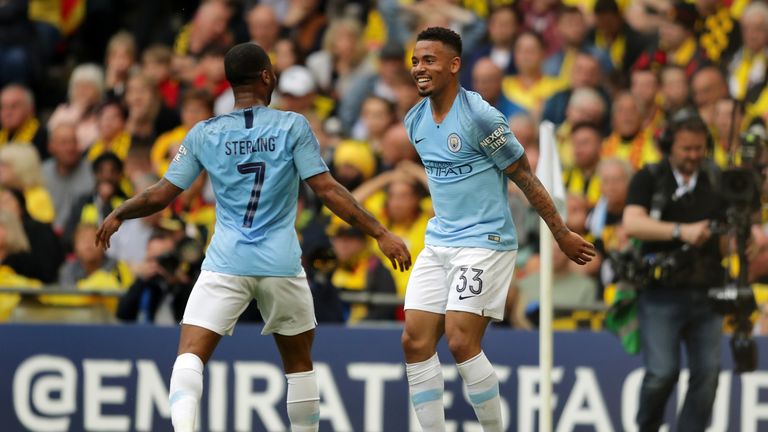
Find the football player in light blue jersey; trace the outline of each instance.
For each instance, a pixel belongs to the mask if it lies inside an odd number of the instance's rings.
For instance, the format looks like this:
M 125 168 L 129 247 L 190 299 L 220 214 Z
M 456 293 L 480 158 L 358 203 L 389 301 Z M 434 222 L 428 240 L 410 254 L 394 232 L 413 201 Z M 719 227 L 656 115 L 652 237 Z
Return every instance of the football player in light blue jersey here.
M 442 372 L 435 348 L 443 334 L 467 388 L 470 401 L 484 432 L 503 431 L 497 378 L 491 364 L 482 351 L 481 342 L 489 321 L 503 319 L 504 306 L 515 263 L 517 239 L 508 204 L 507 179 L 514 181 L 548 225 L 560 247 L 571 260 L 583 265 L 594 257 L 594 246 L 566 228 L 546 190 L 532 172 L 521 145 L 511 133 L 504 116 L 475 93 L 464 90 L 457 81 L 461 63 L 461 38 L 449 29 L 435 27 L 426 29 L 418 35 L 412 59 L 412 74 L 423 100 L 411 109 L 404 119 L 410 138 L 425 166 L 435 214 L 427 228 L 424 250 L 418 256 L 407 286 L 405 304 L 405 327 L 402 339 L 411 398 L 419 423 L 425 432 L 445 431 Z
M 191 184 L 204 168 L 211 179 L 217 200 L 215 233 L 208 249 L 201 273 L 194 287 L 183 316 L 179 348 L 170 383 L 171 418 L 176 432 L 192 432 L 202 391 L 204 367 L 222 336 L 231 333 L 237 320 L 250 301 L 255 298 L 265 322 L 262 334 L 273 333 L 288 381 L 287 406 L 292 431 L 317 431 L 319 426 L 319 393 L 310 353 L 316 324 L 311 293 L 299 259 L 301 253 L 294 226 L 300 178 L 304 180 L 330 209 L 344 220 L 377 239 L 380 248 L 396 268 L 409 269 L 411 258 L 404 242 L 387 230 L 356 202 L 348 191 L 331 177 L 319 153 L 319 145 L 305 118 L 295 113 L 267 109 L 277 80 L 267 54 L 257 44 L 245 43 L 233 47 L 225 56 L 225 72 L 235 94 L 235 111 L 197 124 L 187 135 L 164 178 L 141 194 L 125 202 L 105 219 L 97 234 L 97 244 L 108 249 L 110 237 L 126 219 L 143 217 L 163 209 Z

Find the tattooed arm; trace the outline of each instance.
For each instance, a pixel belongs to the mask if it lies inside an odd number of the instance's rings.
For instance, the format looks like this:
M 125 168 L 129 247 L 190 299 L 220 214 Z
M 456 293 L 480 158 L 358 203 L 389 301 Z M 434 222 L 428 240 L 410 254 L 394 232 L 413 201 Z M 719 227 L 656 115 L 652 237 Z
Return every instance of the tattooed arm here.
M 96 245 L 104 249 L 110 248 L 110 237 L 117 231 L 124 220 L 144 217 L 155 213 L 163 209 L 180 194 L 183 190 L 163 178 L 153 185 L 148 188 L 138 195 L 126 201 L 107 216 L 97 232 Z
M 530 203 L 545 222 L 549 228 L 562 251 L 572 260 L 578 264 L 583 265 L 590 261 L 595 254 L 593 245 L 583 239 L 577 234 L 569 230 L 559 215 L 549 194 L 536 176 L 532 172 L 526 155 L 524 153 L 518 160 L 505 169 L 504 173 L 520 188 Z
M 411 263 L 410 253 L 401 238 L 394 235 L 378 222 L 373 215 L 362 207 L 354 198 L 349 191 L 335 180 L 327 171 L 306 179 L 307 183 L 329 209 L 343 220 L 376 239 L 382 252 L 390 259 L 394 268 L 398 269 L 398 263 L 401 271 L 409 269 Z

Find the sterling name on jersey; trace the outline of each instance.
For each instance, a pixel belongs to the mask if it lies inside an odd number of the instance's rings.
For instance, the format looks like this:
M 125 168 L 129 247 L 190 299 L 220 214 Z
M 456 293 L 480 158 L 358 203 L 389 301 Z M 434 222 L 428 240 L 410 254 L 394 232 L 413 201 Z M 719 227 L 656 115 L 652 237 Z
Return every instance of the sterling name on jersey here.
M 294 225 L 295 221 L 299 181 L 329 170 L 320 155 L 318 143 L 305 118 L 297 114 L 257 106 L 219 116 L 197 124 L 188 133 L 165 175 L 166 180 L 186 190 L 205 168 L 212 182 L 216 198 L 216 219 L 215 230 L 201 269 L 233 275 L 270 276 L 295 276 L 301 273 L 300 257 L 301 251 Z
M 424 243 L 429 245 L 455 247 L 479 247 L 500 250 L 517 250 L 517 237 L 508 202 L 507 189 L 507 179 L 502 171 L 523 155 L 523 147 L 509 130 L 507 119 L 497 110 L 482 99 L 479 94 L 460 88 L 451 108 L 442 123 L 438 124 L 433 120 L 430 98 L 425 98 L 410 110 L 406 116 L 405 123 L 410 139 L 424 164 L 428 179 L 435 215 L 429 222 Z

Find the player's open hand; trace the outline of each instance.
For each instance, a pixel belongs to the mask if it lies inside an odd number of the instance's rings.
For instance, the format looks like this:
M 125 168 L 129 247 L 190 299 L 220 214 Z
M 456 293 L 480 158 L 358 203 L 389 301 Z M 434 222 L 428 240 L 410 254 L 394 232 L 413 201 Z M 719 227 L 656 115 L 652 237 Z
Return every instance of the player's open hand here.
M 569 232 L 557 240 L 559 247 L 571 260 L 580 265 L 584 265 L 588 262 L 596 255 L 594 245 L 584 239 L 579 235 L 571 231 L 567 231 Z
M 406 271 L 411 267 L 411 255 L 402 239 L 388 231 L 377 239 L 380 250 L 389 258 L 394 269 L 399 269 L 401 272 Z
M 96 237 L 96 246 L 104 250 L 108 249 L 110 246 L 110 237 L 118 230 L 122 223 L 120 219 L 116 217 L 114 210 L 108 215 L 99 228 Z

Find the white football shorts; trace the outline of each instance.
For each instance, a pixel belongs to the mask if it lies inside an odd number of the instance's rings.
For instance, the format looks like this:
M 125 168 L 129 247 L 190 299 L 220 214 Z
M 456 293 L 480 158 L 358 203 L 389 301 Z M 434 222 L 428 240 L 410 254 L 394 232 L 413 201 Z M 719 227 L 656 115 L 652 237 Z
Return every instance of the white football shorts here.
M 417 258 L 407 285 L 404 310 L 411 309 L 443 314 L 447 311 L 462 311 L 488 317 L 496 321 L 502 320 L 508 291 L 512 280 L 517 251 L 503 251 L 481 248 L 444 247 L 426 245 Z
M 304 272 L 295 277 L 249 276 L 230 275 L 203 270 L 195 283 L 183 315 L 182 324 L 194 325 L 205 328 L 221 335 L 231 335 L 238 319 L 253 298 L 255 300 L 265 322 L 261 334 L 275 333 L 286 336 L 293 336 L 315 328 L 316 322 L 312 295 Z

